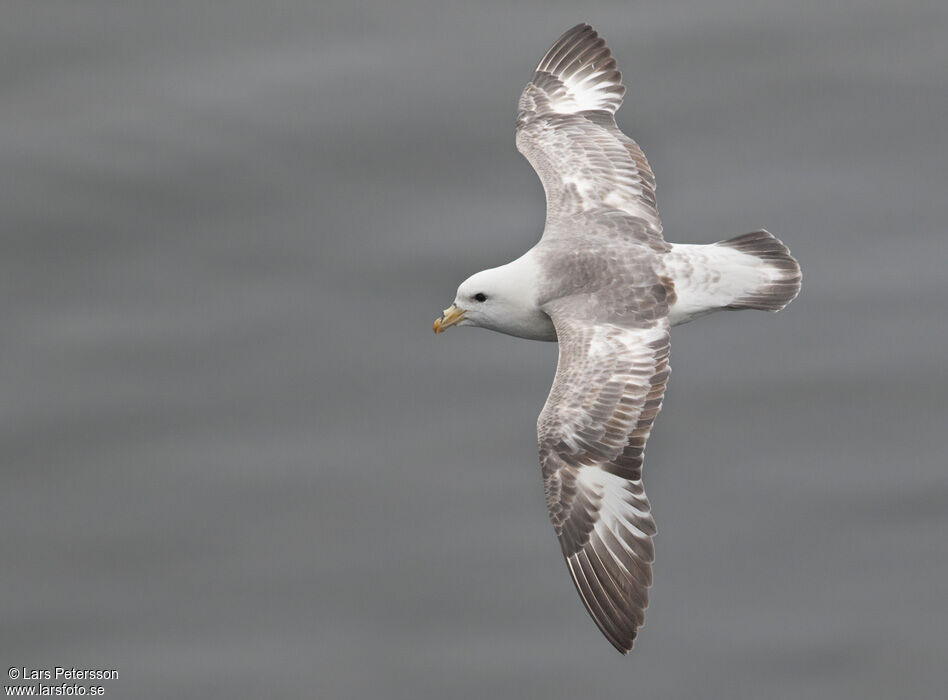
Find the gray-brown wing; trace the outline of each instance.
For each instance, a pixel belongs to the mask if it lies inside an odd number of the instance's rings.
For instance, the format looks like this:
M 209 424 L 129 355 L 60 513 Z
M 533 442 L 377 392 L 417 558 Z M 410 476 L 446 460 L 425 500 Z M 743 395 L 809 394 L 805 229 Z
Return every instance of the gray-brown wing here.
M 654 176 L 643 153 L 636 143 L 618 129 L 614 117 L 625 91 L 615 62 L 603 39 L 588 25 L 578 25 L 561 36 L 540 62 L 533 77 L 520 96 L 517 129 L 517 147 L 526 157 L 541 179 L 547 197 L 547 233 L 575 229 L 558 223 L 583 212 L 618 211 L 640 220 L 643 225 L 630 228 L 630 235 L 646 243 L 660 242 L 662 229 L 656 206 Z
M 631 650 L 638 629 L 643 623 L 652 577 L 654 523 L 642 481 L 643 454 L 654 418 L 659 412 L 669 372 L 669 324 L 667 316 L 626 325 L 586 321 L 589 314 L 582 299 L 575 297 L 548 305 L 559 339 L 559 361 L 551 392 L 538 421 L 539 454 L 550 516 L 576 587 L 586 607 L 603 634 L 622 654 Z

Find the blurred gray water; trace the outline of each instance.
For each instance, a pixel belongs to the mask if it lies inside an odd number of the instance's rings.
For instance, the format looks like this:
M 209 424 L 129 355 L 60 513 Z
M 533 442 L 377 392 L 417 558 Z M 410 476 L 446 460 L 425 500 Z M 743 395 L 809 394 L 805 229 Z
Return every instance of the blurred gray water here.
M 948 470 L 945 458 L 948 265 L 948 6 L 942 1 L 813 3 L 741 1 L 605 3 L 408 2 L 6 2 L 0 6 L 0 296 L 4 329 L 0 342 L 0 558 L 0 663 L 117 668 L 105 697 L 536 698 L 944 698 L 948 684 Z M 706 243 L 764 226 L 787 242 L 805 269 L 804 293 L 785 313 L 721 313 L 673 332 L 671 388 L 649 447 L 645 478 L 659 527 L 653 599 L 634 654 L 621 659 L 598 633 L 575 594 L 546 515 L 535 450 L 535 422 L 555 369 L 555 347 L 468 329 L 433 337 L 429 324 L 467 274 L 515 258 L 536 240 L 544 219 L 540 183 L 512 144 L 516 99 L 538 58 L 563 29 L 586 19 L 602 31 L 617 57 L 629 90 L 618 123 L 645 148 L 658 178 L 661 212 L 670 241 Z

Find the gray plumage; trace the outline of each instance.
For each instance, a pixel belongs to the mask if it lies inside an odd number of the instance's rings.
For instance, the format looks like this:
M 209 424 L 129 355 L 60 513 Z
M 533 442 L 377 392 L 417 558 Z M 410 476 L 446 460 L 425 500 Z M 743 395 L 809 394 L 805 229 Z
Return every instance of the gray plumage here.
M 538 420 L 539 455 L 549 513 L 576 588 L 599 629 L 620 652 L 628 653 L 644 620 L 652 574 L 654 523 L 642 480 L 644 450 L 669 377 L 669 327 L 721 308 L 782 309 L 800 289 L 800 268 L 784 245 L 764 230 L 711 245 L 676 245 L 665 242 L 655 200 L 655 178 L 640 147 L 618 129 L 614 117 L 625 91 L 609 49 L 595 31 L 585 23 L 569 30 L 547 52 L 520 97 L 516 143 L 540 177 L 546 195 L 547 213 L 543 237 L 531 251 L 510 264 L 476 274 L 460 286 L 454 305 L 434 325 L 438 332 L 451 325 L 477 325 L 518 336 L 559 342 L 559 360 L 551 391 Z

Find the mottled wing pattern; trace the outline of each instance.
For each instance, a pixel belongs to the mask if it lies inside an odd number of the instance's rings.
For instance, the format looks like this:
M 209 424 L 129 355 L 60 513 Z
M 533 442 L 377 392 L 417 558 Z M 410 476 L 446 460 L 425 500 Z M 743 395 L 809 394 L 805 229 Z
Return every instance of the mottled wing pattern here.
M 559 361 L 552 389 L 538 421 L 539 452 L 549 513 L 574 582 L 584 604 L 603 634 L 622 654 L 631 650 L 638 628 L 643 624 L 652 574 L 654 524 L 642 481 L 643 454 L 654 418 L 658 414 L 669 372 L 669 325 L 663 290 L 655 285 L 655 309 L 665 313 L 613 323 L 589 319 L 600 305 L 595 298 L 569 297 L 545 305 L 556 327 L 559 345 Z
M 517 146 L 539 175 L 547 197 L 547 231 L 577 230 L 573 227 L 555 225 L 559 219 L 566 219 L 579 213 L 616 210 L 640 221 L 640 225 L 631 228 L 629 235 L 646 241 L 651 238 L 661 239 L 661 226 L 656 207 L 654 177 L 641 148 L 618 129 L 614 117 L 625 91 L 615 62 L 603 39 L 588 25 L 582 24 L 568 31 L 555 43 L 540 62 L 534 75 L 520 96 L 517 129 Z

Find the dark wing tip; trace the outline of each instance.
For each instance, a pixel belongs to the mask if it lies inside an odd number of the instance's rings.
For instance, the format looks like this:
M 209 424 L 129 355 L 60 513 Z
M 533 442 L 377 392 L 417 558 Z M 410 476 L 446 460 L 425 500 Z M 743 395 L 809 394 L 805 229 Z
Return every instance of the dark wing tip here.
M 561 103 L 557 111 L 567 112 L 587 110 L 603 110 L 614 113 L 620 105 L 625 91 L 616 63 L 604 39 L 587 23 L 580 23 L 563 33 L 540 60 L 535 72 L 553 76 L 564 85 L 579 109 L 570 109 Z
M 588 612 L 603 635 L 620 654 L 627 655 L 633 649 L 638 630 L 644 623 L 648 586 L 623 576 L 617 576 L 619 569 L 596 553 L 585 549 L 566 559 L 575 586 Z

